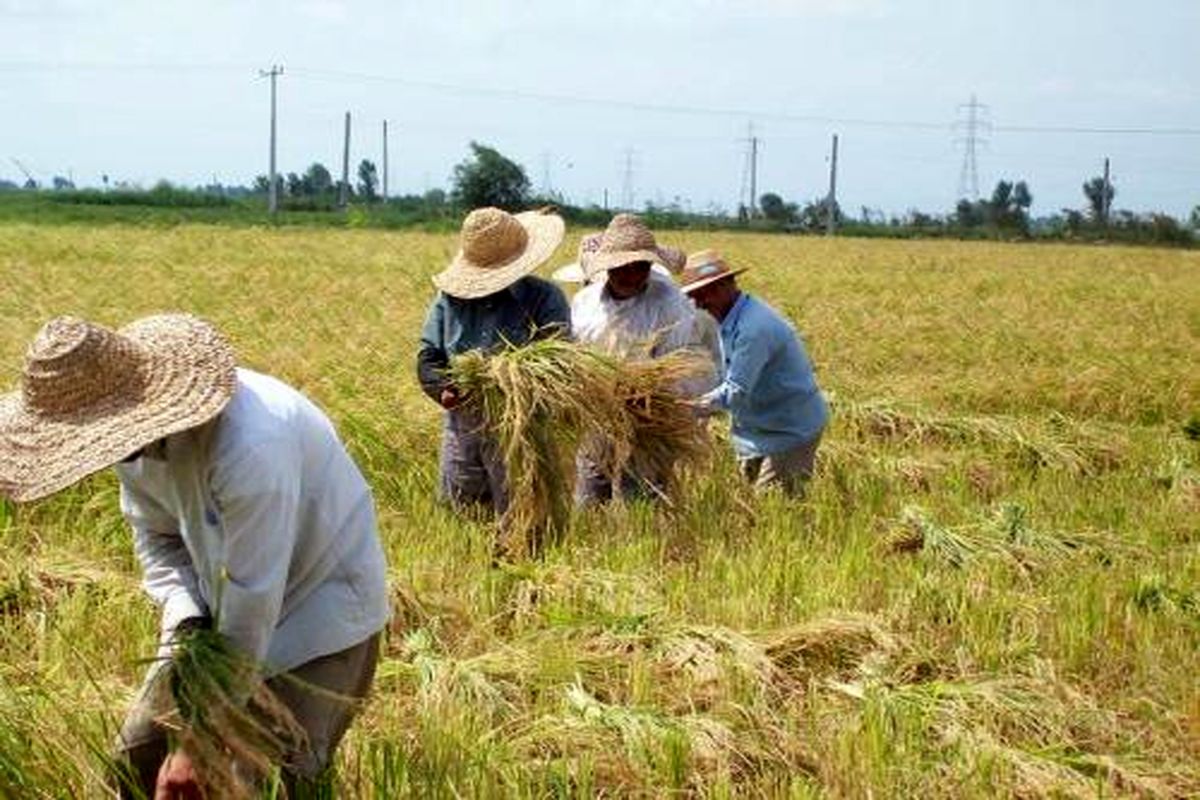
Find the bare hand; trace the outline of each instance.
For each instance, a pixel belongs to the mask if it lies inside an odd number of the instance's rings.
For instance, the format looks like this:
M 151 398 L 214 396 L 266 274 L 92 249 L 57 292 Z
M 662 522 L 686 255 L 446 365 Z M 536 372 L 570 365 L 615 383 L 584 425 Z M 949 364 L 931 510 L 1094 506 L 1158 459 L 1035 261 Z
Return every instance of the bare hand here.
M 442 389 L 439 401 L 443 408 L 447 410 L 452 410 L 461 404 L 463 398 L 459 393 L 457 389 L 451 386 Z
M 194 767 L 190 758 L 185 752 L 177 751 L 168 755 L 161 766 L 157 777 L 154 800 L 203 800 L 204 796 L 201 790 Z

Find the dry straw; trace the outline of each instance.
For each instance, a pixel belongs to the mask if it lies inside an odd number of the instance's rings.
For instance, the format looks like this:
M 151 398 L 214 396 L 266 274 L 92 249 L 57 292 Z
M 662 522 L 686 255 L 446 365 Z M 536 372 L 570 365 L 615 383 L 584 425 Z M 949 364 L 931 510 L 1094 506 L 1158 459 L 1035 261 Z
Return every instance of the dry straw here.
M 211 630 L 193 630 L 180 637 L 167 668 L 160 673 L 159 691 L 170 690 L 172 708 L 157 720 L 172 731 L 177 745 L 192 758 L 205 798 L 250 798 L 256 796 L 275 768 L 290 755 L 302 752 L 306 746 L 306 735 L 289 710 L 260 678 L 254 661 L 234 648 L 223 635 Z
M 677 387 L 710 368 L 707 361 L 683 350 L 658 359 L 625 361 L 561 339 L 548 339 L 486 355 L 476 350 L 457 356 L 451 363 L 449 378 L 464 393 L 499 443 L 508 474 L 509 506 L 501 522 L 508 556 L 536 554 L 546 533 L 562 530 L 569 513 L 573 471 L 572 455 L 586 442 L 604 442 L 603 447 L 588 448 L 603 473 L 615 479 L 627 470 L 640 475 L 668 476 L 662 492 L 669 499 L 675 488 L 679 471 L 708 454 L 707 440 L 690 401 Z

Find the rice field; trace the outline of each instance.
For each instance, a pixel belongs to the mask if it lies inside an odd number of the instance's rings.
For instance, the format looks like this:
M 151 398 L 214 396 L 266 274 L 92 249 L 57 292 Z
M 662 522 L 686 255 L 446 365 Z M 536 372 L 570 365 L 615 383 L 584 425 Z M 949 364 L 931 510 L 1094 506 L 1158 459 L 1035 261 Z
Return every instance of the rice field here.
M 751 497 L 741 486 L 721 428 L 713 465 L 687 477 L 674 509 L 635 504 L 578 513 L 540 561 L 493 569 L 489 523 L 457 517 L 434 501 L 439 412 L 419 391 L 413 366 L 418 332 L 433 291 L 428 278 L 452 256 L 454 236 L 357 230 L 160 229 L 0 225 L 0 387 L 14 388 L 24 347 L 45 318 L 67 312 L 118 325 L 149 312 L 184 309 L 210 318 L 232 337 L 243 363 L 294 383 L 328 410 L 373 485 L 392 576 L 394 613 L 373 699 L 340 751 L 338 797 L 406 796 L 1179 797 L 1200 795 L 1200 253 L 1193 251 L 974 243 L 835 240 L 734 234 L 666 233 L 661 242 L 693 250 L 712 245 L 749 270 L 741 281 L 799 323 L 835 413 L 807 501 Z M 0 798 L 98 796 L 102 755 L 154 649 L 157 615 L 144 597 L 110 473 L 49 500 L 21 508 L 0 504 Z M 569 260 L 581 231 L 574 231 L 547 269 Z

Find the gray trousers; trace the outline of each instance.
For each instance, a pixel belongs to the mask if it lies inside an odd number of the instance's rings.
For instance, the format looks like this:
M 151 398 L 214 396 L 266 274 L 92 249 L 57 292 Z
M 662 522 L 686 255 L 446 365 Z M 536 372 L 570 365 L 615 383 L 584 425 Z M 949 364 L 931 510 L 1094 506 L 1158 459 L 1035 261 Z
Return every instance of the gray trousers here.
M 819 434 L 815 439 L 788 450 L 764 456 L 738 458 L 740 472 L 753 486 L 756 491 L 761 491 L 777 486 L 790 496 L 803 496 L 807 484 L 814 472 L 815 458 L 821 437 Z
M 462 509 L 475 505 L 490 506 L 498 516 L 504 514 L 508 504 L 507 478 L 503 458 L 495 438 L 484 430 L 483 422 L 479 415 L 466 410 L 452 410 L 444 413 L 439 469 L 440 473 L 439 492 L 442 498 L 456 508 Z
M 616 493 L 614 483 L 596 462 L 581 453 L 576 457 L 576 480 L 574 493 L 576 505 L 583 507 L 606 503 L 614 499 Z M 626 500 L 655 500 L 662 496 L 666 488 L 666 480 L 659 476 L 640 476 L 627 469 L 622 473 L 619 485 L 619 496 Z
M 304 751 L 290 754 L 282 767 L 284 787 L 292 799 L 319 794 L 320 779 L 329 766 L 336 749 L 373 683 L 382 634 L 376 633 L 366 640 L 343 651 L 320 657 L 267 681 L 267 685 L 288 708 L 306 733 L 308 746 Z M 164 713 L 163 681 L 156 680 L 167 662 L 157 662 L 150 670 L 136 701 L 129 711 L 122 727 L 114 757 L 118 767 L 109 780 L 122 798 L 153 798 L 158 771 L 169 752 L 168 734 L 154 719 Z

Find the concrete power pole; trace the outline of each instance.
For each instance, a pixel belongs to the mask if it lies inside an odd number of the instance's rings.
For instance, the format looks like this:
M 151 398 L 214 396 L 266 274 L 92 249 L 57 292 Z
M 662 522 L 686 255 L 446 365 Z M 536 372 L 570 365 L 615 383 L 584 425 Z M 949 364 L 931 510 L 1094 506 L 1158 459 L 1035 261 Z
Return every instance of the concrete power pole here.
M 382 199 L 385 204 L 388 198 L 388 125 L 386 118 L 382 124 L 383 131 L 382 154 Z
M 344 209 L 348 206 L 349 194 L 349 157 L 351 118 L 350 112 L 346 111 L 345 116 L 344 139 L 342 171 L 342 178 L 339 195 L 339 207 Z
M 270 142 L 269 151 L 269 169 L 268 210 L 269 214 L 274 215 L 278 212 L 278 181 L 276 165 L 276 139 L 277 125 L 276 102 L 276 78 L 284 72 L 282 65 L 273 65 L 269 71 L 260 71 L 260 77 L 269 77 L 271 86 Z
M 635 151 L 631 148 L 627 148 L 624 152 L 624 169 L 622 187 L 622 204 L 625 211 L 634 211 L 635 198 L 634 181 L 634 161 Z
M 836 229 L 836 188 L 838 153 L 838 135 L 834 134 L 832 138 L 832 144 L 830 166 L 830 177 L 829 190 L 826 205 L 827 218 L 826 227 L 826 235 L 833 236 Z
M 1103 227 L 1107 228 L 1109 219 L 1111 199 L 1111 190 L 1110 159 L 1106 156 L 1104 163 L 1103 182 L 1101 204 L 1101 222 Z
M 753 127 L 751 124 L 749 137 L 750 149 L 750 195 L 748 208 L 750 217 L 756 216 L 758 200 L 757 189 L 757 165 L 758 139 L 753 132 Z

